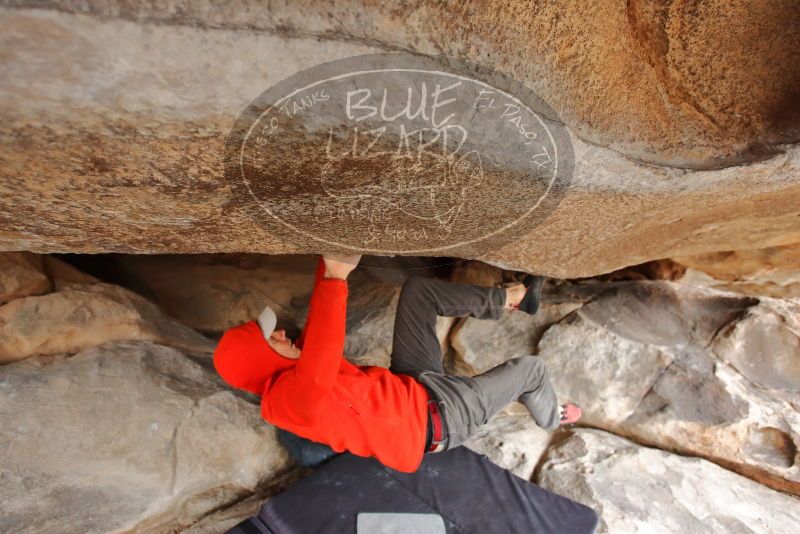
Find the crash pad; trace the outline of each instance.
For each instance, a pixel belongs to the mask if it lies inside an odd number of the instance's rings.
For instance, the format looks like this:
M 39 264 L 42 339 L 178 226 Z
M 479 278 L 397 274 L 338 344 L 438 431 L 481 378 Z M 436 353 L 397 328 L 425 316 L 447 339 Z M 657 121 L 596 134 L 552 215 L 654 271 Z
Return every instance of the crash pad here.
M 385 534 L 416 531 L 424 524 L 427 532 L 439 534 L 470 533 L 518 533 L 589 534 L 595 532 L 599 516 L 591 509 L 570 499 L 548 491 L 497 466 L 484 457 L 461 446 L 442 453 L 426 454 L 419 469 L 413 473 L 403 473 L 384 466 L 375 460 L 345 453 L 334 458 L 265 503 L 257 515 L 235 526 L 228 534 L 328 533 Z

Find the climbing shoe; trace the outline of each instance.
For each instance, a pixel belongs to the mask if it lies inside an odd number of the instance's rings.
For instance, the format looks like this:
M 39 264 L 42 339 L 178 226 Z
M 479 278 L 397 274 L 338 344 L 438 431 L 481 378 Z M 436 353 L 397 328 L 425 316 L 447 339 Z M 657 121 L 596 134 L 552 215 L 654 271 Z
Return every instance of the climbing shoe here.
M 560 406 L 560 425 L 571 424 L 577 422 L 581 418 L 582 412 L 581 408 L 571 403 L 566 403 Z
M 521 281 L 526 288 L 526 292 L 523 298 L 517 307 L 519 310 L 529 314 L 535 314 L 538 310 L 540 302 L 542 286 L 544 281 L 544 276 L 528 275 Z

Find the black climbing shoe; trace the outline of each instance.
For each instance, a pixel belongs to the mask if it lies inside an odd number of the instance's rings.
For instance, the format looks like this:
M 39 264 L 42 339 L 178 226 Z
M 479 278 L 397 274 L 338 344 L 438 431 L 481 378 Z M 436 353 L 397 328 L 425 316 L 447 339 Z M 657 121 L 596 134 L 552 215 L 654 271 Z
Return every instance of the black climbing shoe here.
M 536 313 L 539 307 L 544 277 L 533 275 L 528 275 L 521 281 L 526 288 L 526 292 L 518 307 L 519 310 L 532 315 Z

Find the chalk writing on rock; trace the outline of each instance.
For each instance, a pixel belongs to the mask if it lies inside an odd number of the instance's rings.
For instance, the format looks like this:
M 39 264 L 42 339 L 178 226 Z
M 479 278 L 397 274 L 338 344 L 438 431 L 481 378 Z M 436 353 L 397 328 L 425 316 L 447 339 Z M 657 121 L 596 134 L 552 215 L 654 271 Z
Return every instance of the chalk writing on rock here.
M 403 54 L 373 54 L 331 62 L 300 72 L 267 90 L 242 113 L 227 139 L 224 169 L 240 204 L 257 220 L 290 242 L 374 254 L 457 255 L 465 250 L 485 252 L 510 242 L 541 224 L 556 207 L 572 178 L 573 154 L 567 131 L 550 109 L 525 86 L 499 74 L 454 59 Z

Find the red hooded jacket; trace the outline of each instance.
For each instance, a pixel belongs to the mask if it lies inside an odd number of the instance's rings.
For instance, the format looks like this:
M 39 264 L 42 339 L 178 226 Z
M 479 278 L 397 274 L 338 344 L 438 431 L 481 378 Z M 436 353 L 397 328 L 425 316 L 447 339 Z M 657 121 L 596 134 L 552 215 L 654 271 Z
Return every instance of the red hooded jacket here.
M 261 395 L 261 412 L 264 419 L 279 427 L 311 440 L 327 444 L 337 452 L 348 451 L 359 456 L 374 457 L 383 464 L 402 472 L 414 472 L 421 463 L 426 434 L 428 393 L 425 387 L 409 376 L 394 373 L 382 367 L 356 366 L 344 359 L 345 323 L 348 288 L 347 281 L 323 277 L 325 263 L 319 260 L 305 328 L 295 344 L 302 349 L 299 360 L 285 358 L 273 350 L 265 340 L 257 323 L 252 321 L 230 329 L 223 336 L 214 352 L 214 366 L 222 378 L 232 386 Z

